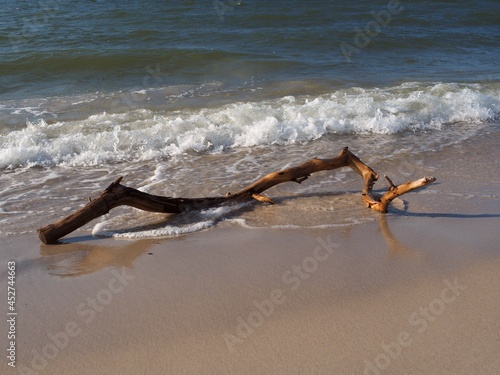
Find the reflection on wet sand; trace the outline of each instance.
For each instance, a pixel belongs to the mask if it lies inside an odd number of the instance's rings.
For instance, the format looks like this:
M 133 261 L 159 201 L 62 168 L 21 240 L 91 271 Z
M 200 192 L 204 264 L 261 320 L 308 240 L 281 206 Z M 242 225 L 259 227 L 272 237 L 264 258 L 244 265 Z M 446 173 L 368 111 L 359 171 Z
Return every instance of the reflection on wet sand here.
M 187 236 L 181 236 L 167 239 L 163 238 L 133 240 L 129 241 L 119 241 L 111 239 L 99 239 L 99 245 L 91 243 L 99 238 L 90 236 L 67 238 L 64 243 L 56 246 L 40 245 L 40 253 L 50 274 L 61 277 L 72 277 L 90 274 L 108 267 L 119 267 L 132 268 L 133 264 L 141 255 L 145 254 L 156 245 L 164 241 L 175 241 L 184 240 Z M 379 228 L 386 243 L 389 256 L 408 255 L 419 256 L 420 250 L 407 245 L 396 238 L 390 229 L 387 215 L 381 214 L 378 219 Z M 82 245 L 82 241 L 88 242 Z
M 396 238 L 392 232 L 389 227 L 387 215 L 383 214 L 379 215 L 378 222 L 380 230 L 386 243 L 389 255 L 395 256 L 396 255 L 407 255 L 418 256 L 421 252 L 415 248 L 410 246 L 400 241 Z
M 111 246 L 74 243 L 67 243 L 56 246 L 40 245 L 40 254 L 48 262 L 47 267 L 51 274 L 62 277 L 71 277 L 89 274 L 103 269 L 107 267 L 120 267 L 131 268 L 135 260 L 145 253 L 155 245 L 159 243 L 158 239 L 154 240 L 143 240 L 127 241 L 124 246 L 122 241 L 117 241 Z

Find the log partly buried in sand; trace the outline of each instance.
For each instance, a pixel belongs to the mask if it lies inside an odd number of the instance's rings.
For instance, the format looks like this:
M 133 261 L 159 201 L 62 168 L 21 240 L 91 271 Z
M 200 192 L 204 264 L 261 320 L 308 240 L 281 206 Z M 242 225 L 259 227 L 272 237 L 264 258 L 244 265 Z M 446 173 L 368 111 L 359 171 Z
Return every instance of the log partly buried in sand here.
M 89 203 L 79 210 L 68 216 L 54 223 L 38 229 L 39 237 L 44 244 L 55 244 L 61 238 L 93 220 L 107 213 L 112 209 L 119 206 L 126 205 L 150 212 L 169 213 L 177 214 L 189 211 L 206 209 L 236 202 L 246 201 L 254 199 L 258 201 L 273 204 L 271 199 L 261 194 L 272 187 L 285 182 L 292 182 L 301 183 L 309 178 L 312 173 L 344 167 L 350 167 L 363 178 L 364 184 L 362 191 L 363 198 L 368 207 L 386 214 L 390 202 L 397 197 L 436 181 L 434 177 L 426 177 L 395 186 L 386 175 L 385 178 L 389 184 L 389 190 L 379 198 L 375 198 L 372 193 L 373 186 L 379 177 L 370 167 L 365 164 L 345 147 L 336 157 L 329 159 L 314 158 L 300 165 L 269 174 L 260 179 L 236 193 L 218 197 L 192 198 L 173 198 L 148 194 L 120 184 L 122 177 L 120 177 L 109 186 L 95 199 L 89 199 Z

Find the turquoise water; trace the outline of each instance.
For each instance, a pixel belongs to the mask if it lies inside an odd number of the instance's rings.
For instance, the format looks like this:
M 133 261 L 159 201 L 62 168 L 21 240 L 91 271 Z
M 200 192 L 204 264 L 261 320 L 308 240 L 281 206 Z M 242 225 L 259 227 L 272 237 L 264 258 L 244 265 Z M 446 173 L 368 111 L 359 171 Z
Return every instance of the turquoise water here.
M 452 144 L 458 144 L 498 125 L 500 110 L 500 4 L 497 0 L 471 1 L 231 1 L 73 1 L 53 0 L 36 2 L 5 0 L 0 17 L 0 219 L 2 235 L 34 230 L 38 214 L 53 220 L 79 206 L 68 202 L 78 202 L 124 173 L 127 184 L 144 186 L 156 194 L 186 196 L 217 194 L 229 183 L 250 182 L 264 167 L 274 169 L 303 160 L 305 156 L 326 156 L 346 145 L 364 150 L 372 162 L 405 154 L 405 165 L 423 152 L 440 150 Z M 343 179 L 334 177 L 329 182 L 339 183 Z

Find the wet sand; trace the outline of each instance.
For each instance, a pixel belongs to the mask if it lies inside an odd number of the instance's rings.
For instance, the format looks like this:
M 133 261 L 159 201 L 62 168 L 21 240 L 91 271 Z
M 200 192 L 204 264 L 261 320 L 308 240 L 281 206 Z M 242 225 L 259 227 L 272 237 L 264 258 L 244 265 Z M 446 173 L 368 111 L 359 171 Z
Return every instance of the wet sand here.
M 33 234 L 1 238 L 1 284 L 7 285 L 7 261 L 16 261 L 16 370 L 8 367 L 5 355 L 1 366 L 7 374 L 393 374 L 497 374 L 500 367 L 500 302 L 497 289 L 500 284 L 499 219 L 498 132 L 426 157 L 416 174 L 435 174 L 439 181 L 422 192 L 411 193 L 404 199 L 411 203 L 406 211 L 373 216 L 374 220 L 364 224 L 312 229 L 250 229 L 223 222 L 213 229 L 175 238 L 131 241 L 93 238 L 87 232 L 73 233 L 59 246 L 42 245 Z M 7 347 L 6 296 L 3 292 L 2 347 Z M 381 172 L 392 164 L 390 159 L 374 168 Z

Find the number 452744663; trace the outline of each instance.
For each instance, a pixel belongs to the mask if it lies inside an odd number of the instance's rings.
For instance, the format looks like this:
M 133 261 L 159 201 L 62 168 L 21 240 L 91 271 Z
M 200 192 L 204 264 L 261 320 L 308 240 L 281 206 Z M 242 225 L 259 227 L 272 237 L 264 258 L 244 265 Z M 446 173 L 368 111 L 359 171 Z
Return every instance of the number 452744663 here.
M 8 294 L 7 298 L 8 302 L 8 308 L 10 312 L 15 312 L 16 294 L 15 286 L 16 278 L 16 266 L 15 262 L 11 261 L 7 263 L 8 269 Z

